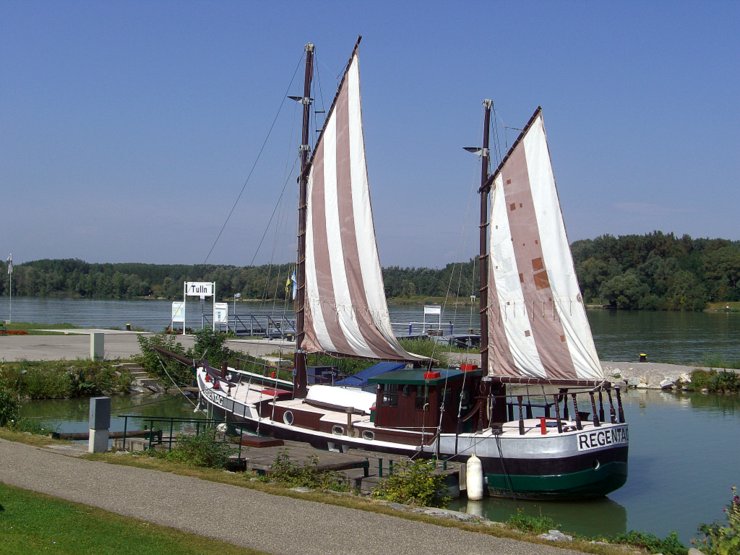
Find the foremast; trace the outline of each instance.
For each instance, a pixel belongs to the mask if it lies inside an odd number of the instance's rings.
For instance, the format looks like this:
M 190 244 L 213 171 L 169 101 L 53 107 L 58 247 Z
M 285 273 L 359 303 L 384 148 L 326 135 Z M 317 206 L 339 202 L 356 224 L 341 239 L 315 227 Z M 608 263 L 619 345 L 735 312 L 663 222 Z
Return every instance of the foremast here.
M 305 317 L 305 268 L 306 246 L 307 192 L 309 156 L 310 152 L 309 133 L 311 98 L 311 89 L 313 70 L 314 43 L 307 43 L 305 47 L 306 56 L 305 61 L 304 88 L 303 96 L 300 100 L 303 105 L 302 134 L 300 149 L 301 166 L 299 180 L 299 191 L 297 253 L 296 284 L 296 343 L 294 357 L 294 364 L 295 370 L 293 394 L 295 398 L 305 398 L 307 391 L 306 354 L 302 347 L 305 331 L 304 327 Z

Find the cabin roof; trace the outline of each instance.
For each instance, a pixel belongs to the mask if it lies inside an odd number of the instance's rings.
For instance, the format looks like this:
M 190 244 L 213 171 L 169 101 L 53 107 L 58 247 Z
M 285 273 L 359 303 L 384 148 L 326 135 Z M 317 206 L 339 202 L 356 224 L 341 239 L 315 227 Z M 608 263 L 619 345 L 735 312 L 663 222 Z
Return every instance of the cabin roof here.
M 368 379 L 368 383 L 381 384 L 436 385 L 445 382 L 445 380 L 459 380 L 466 373 L 471 377 L 482 375 L 480 370 L 465 372 L 457 369 L 432 369 L 431 374 L 435 377 L 430 377 L 430 371 L 423 369 L 405 369 L 385 373 Z

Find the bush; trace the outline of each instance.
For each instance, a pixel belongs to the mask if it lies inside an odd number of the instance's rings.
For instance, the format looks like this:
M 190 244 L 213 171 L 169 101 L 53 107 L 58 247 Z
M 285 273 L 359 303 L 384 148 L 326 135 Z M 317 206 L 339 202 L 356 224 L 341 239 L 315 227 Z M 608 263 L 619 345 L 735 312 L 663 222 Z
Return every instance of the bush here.
M 696 369 L 691 374 L 691 382 L 687 386 L 689 390 L 696 391 L 705 389 L 711 392 L 736 392 L 740 391 L 740 376 L 736 372 L 724 370 L 718 371 L 713 369 L 708 371 Z
M 734 485 L 732 488 L 732 498 L 729 504 L 724 510 L 727 520 L 727 526 L 718 523 L 708 524 L 702 524 L 698 530 L 705 536 L 700 542 L 701 549 L 708 555 L 731 555 L 740 553 L 740 498 L 737 493 L 737 489 Z
M 8 391 L 0 390 L 0 426 L 5 426 L 18 420 L 20 406 L 18 402 L 17 397 Z
M 194 436 L 179 435 L 175 447 L 161 456 L 168 460 L 202 467 L 215 468 L 225 468 L 231 455 L 235 453 L 235 449 L 231 448 L 225 441 L 219 439 L 215 428 L 208 428 Z
M 195 342 L 192 351 L 187 354 L 198 361 L 204 359 L 208 360 L 209 364 L 216 368 L 220 368 L 222 363 L 229 360 L 233 354 L 229 348 L 224 345 L 228 335 L 221 332 L 217 332 L 206 328 L 195 332 Z
M 436 472 L 436 460 L 416 460 L 414 461 L 403 461 L 397 464 L 392 474 L 380 482 L 372 494 L 375 497 L 394 502 L 424 506 L 445 507 L 449 501 L 444 475 Z
M 291 461 L 287 451 L 283 450 L 276 457 L 269 475 L 269 480 L 281 483 L 289 487 L 303 487 L 320 490 L 344 491 L 348 489 L 347 481 L 343 475 L 334 471 L 326 471 L 318 469 L 318 460 L 317 456 L 312 456 L 306 464 L 299 465 Z
M 13 430 L 20 432 L 25 432 L 37 435 L 42 435 L 47 436 L 53 432 L 53 430 L 44 426 L 42 422 L 36 419 L 24 417 L 22 417 L 14 421 L 9 427 Z
M 550 517 L 541 515 L 537 516 L 526 515 L 521 508 L 518 508 L 515 514 L 510 516 L 506 521 L 508 525 L 516 529 L 527 533 L 536 534 L 546 533 L 550 530 L 559 528 L 559 525 Z
M 127 392 L 131 382 L 131 375 L 126 371 L 119 371 L 108 361 L 92 361 L 79 360 L 75 361 L 60 361 L 12 362 L 0 364 L 0 387 L 10 391 L 14 390 L 19 398 L 40 399 L 56 399 L 82 397 Z
M 184 386 L 191 385 L 194 380 L 193 368 L 185 366 L 179 361 L 166 357 L 155 351 L 153 347 L 158 347 L 183 356 L 188 356 L 184 348 L 177 341 L 175 336 L 163 334 L 157 334 L 148 337 L 143 335 L 138 335 L 138 340 L 141 351 L 138 361 L 147 372 L 162 379 L 167 383 L 174 381 L 177 385 Z
M 625 534 L 620 534 L 609 540 L 614 543 L 621 543 L 639 547 L 644 549 L 652 553 L 662 553 L 665 555 L 686 555 L 688 551 L 678 538 L 676 532 L 671 532 L 664 540 L 652 534 L 635 531 L 631 531 Z

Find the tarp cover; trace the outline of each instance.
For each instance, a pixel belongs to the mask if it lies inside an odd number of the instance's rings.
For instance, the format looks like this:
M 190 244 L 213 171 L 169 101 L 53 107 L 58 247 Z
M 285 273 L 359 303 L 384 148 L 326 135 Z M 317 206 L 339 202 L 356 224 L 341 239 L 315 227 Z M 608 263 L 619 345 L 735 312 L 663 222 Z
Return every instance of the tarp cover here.
M 351 376 L 336 382 L 336 385 L 362 388 L 368 385 L 368 379 L 384 373 L 398 370 L 404 368 L 406 364 L 395 362 L 381 362 L 367 368 Z

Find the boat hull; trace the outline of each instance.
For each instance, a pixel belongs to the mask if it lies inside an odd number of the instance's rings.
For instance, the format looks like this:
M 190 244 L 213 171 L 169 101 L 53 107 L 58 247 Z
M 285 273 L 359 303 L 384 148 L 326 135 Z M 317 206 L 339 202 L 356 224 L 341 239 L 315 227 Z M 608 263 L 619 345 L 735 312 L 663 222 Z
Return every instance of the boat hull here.
M 404 456 L 438 457 L 463 462 L 474 452 L 483 464 L 484 488 L 489 496 L 523 499 L 552 500 L 581 499 L 603 497 L 626 483 L 628 466 L 628 429 L 626 424 L 604 423 L 597 427 L 590 422 L 562 433 L 552 430 L 542 435 L 539 419 L 524 420 L 525 435 L 518 434 L 518 423 L 505 424 L 503 429 L 473 433 L 443 434 L 427 445 L 410 439 L 395 441 L 382 441 L 384 428 L 376 428 L 369 422 L 357 423 L 353 433 L 333 433 L 298 425 L 299 417 L 289 423 L 282 417 L 271 418 L 261 415 L 258 407 L 242 402 L 221 390 L 215 390 L 199 376 L 200 396 L 216 414 L 249 431 L 278 438 L 308 443 L 317 448 L 345 450 L 353 448 Z

